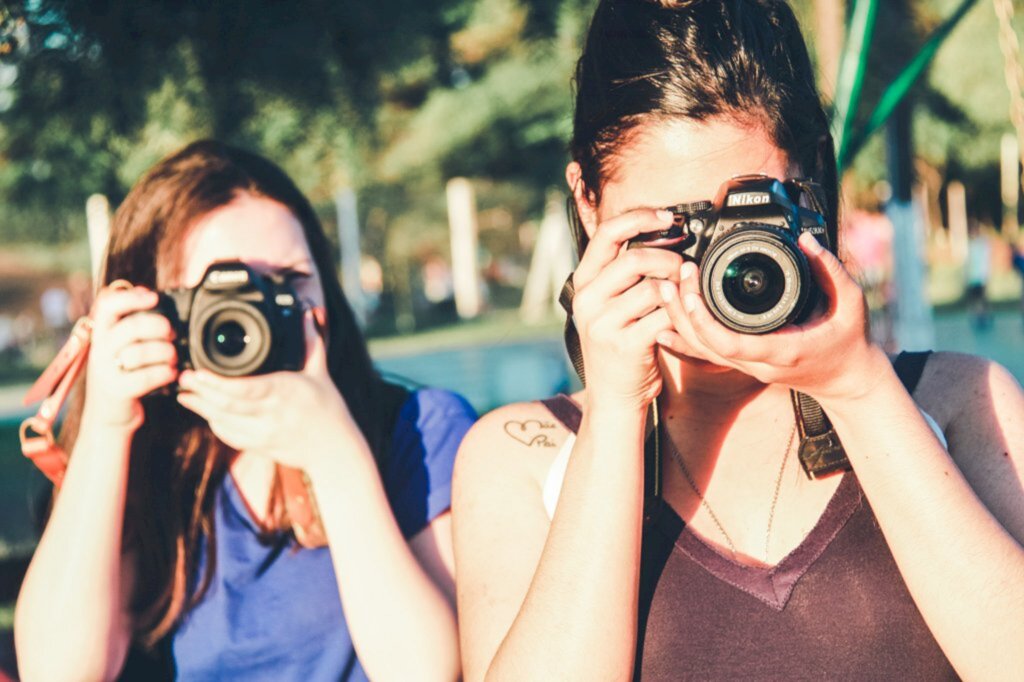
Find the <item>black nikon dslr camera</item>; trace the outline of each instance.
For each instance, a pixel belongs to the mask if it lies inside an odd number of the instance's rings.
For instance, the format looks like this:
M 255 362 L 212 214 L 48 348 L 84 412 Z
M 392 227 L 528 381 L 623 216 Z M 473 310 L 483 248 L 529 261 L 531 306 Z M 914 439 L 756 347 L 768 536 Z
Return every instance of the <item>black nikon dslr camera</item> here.
M 161 291 L 156 311 L 168 318 L 175 330 L 179 369 L 206 369 L 223 376 L 245 376 L 302 368 L 305 360 L 302 305 L 292 286 L 282 277 L 261 275 L 240 261 L 211 264 L 197 287 Z
M 811 274 L 809 264 L 796 241 L 803 232 L 810 232 L 826 249 L 830 248 L 822 205 L 811 183 L 799 180 L 780 181 L 761 174 L 735 177 L 723 184 L 713 202 L 705 201 L 669 207 L 676 217 L 672 228 L 632 239 L 629 247 L 648 246 L 670 249 L 697 263 L 701 272 L 700 290 L 709 312 L 725 326 L 742 333 L 763 334 L 808 319 L 822 296 Z M 812 208 L 805 208 L 798 203 L 803 195 Z

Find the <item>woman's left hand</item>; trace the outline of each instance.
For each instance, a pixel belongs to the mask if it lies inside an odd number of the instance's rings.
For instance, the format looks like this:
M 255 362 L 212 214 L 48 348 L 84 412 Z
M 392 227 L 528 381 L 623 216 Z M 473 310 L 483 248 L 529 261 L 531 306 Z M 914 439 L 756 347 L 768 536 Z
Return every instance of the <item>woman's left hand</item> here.
M 345 451 L 356 452 L 364 449 L 345 445 L 360 443 L 363 437 L 346 404 L 329 375 L 324 342 L 317 330 L 311 313 L 307 311 L 304 322 L 307 351 L 305 366 L 301 371 L 285 371 L 247 377 L 225 377 L 206 370 L 183 372 L 179 379 L 178 402 L 207 421 L 214 434 L 227 445 L 237 450 L 268 457 L 281 464 L 310 471 L 325 454 Z
M 735 333 L 714 319 L 701 300 L 696 266 L 690 262 L 683 264 L 679 288 L 669 281 L 662 284 L 662 295 L 676 330 L 659 335 L 658 341 L 666 349 L 675 353 L 694 357 L 739 370 L 767 384 L 781 384 L 823 401 L 858 397 L 870 391 L 873 377 L 882 376 L 873 367 L 886 356 L 868 338 L 868 311 L 863 292 L 836 257 L 821 246 L 811 234 L 804 233 L 798 243 L 808 259 L 812 273 L 827 302 L 827 308 L 801 325 L 790 325 L 772 333 L 759 335 Z

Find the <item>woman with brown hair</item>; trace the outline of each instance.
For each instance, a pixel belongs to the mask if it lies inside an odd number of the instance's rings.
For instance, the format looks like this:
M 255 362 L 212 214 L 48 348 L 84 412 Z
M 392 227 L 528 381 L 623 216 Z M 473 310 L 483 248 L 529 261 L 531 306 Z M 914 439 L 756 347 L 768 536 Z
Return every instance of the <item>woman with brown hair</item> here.
M 15 627 L 19 667 L 25 679 L 109 679 L 118 676 L 133 642 L 163 654 L 177 676 L 192 679 L 456 679 L 460 670 L 454 611 L 448 486 L 455 450 L 475 415 L 459 396 L 439 390 L 410 391 L 384 381 L 374 369 L 361 334 L 337 281 L 328 243 L 312 207 L 282 170 L 263 158 L 216 142 L 197 142 L 159 163 L 134 187 L 115 215 L 99 294 L 92 313 L 92 347 L 60 438 L 71 456 L 53 510 L 18 599 Z M 261 275 L 287 282 L 312 311 L 304 317 L 305 360 L 302 369 L 231 378 L 206 370 L 178 370 L 181 347 L 166 314 L 157 314 L 158 291 L 197 287 L 210 265 L 240 261 Z M 299 494 L 285 492 L 283 472 L 301 472 Z M 301 510 L 311 511 L 315 524 L 298 524 Z M 119 279 L 135 286 L 112 286 Z
M 567 175 L 579 224 L 580 262 L 570 285 L 586 390 L 539 403 L 511 405 L 486 415 L 466 436 L 456 464 L 454 506 L 460 630 L 466 679 L 923 679 L 1022 679 L 1024 668 L 1024 393 L 1007 370 L 980 358 L 947 353 L 903 354 L 894 361 L 868 339 L 863 295 L 835 255 L 838 189 L 832 140 L 798 22 L 783 0 L 600 0 L 577 68 L 575 124 Z M 763 293 L 770 280 L 786 293 L 796 280 L 820 288 L 822 305 L 767 334 L 734 331 L 786 308 Z M 694 250 L 728 215 L 765 216 L 767 204 L 789 207 L 773 215 L 800 223 L 800 239 L 783 237 L 779 228 L 734 223 L 736 251 Z M 807 269 L 785 281 L 749 263 L 782 263 L 782 252 Z M 757 257 L 719 273 L 719 262 L 738 263 L 748 253 Z M 811 417 L 816 403 L 831 422 Z M 665 248 L 627 248 L 636 241 Z

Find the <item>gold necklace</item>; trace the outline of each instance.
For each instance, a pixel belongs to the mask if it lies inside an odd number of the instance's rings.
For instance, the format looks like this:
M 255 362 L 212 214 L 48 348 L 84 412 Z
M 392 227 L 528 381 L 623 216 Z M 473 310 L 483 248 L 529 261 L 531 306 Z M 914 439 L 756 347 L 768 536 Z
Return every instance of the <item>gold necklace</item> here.
M 686 481 L 695 494 L 726 542 L 734 559 L 738 556 L 738 552 L 734 543 L 717 516 L 705 498 L 686 465 L 672 438 L 666 433 L 670 453 L 677 464 Z M 769 549 L 772 527 L 783 475 L 796 434 L 796 423 L 794 423 L 786 445 L 781 465 L 775 483 L 773 496 L 769 511 L 766 534 L 765 553 L 765 563 L 768 564 Z

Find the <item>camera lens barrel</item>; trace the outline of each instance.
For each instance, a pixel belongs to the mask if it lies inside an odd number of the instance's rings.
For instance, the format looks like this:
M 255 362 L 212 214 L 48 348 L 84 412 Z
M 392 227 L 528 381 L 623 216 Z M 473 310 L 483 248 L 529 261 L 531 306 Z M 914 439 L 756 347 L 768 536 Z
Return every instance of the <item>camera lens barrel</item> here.
M 193 363 L 197 369 L 204 368 L 225 376 L 244 376 L 258 373 L 267 361 L 273 347 L 273 334 L 265 312 L 249 302 L 230 298 L 218 301 L 203 310 L 198 318 L 190 322 L 190 342 Z
M 790 233 L 776 226 L 764 224 L 738 225 L 712 244 L 704 254 L 701 264 L 701 292 L 711 314 L 726 326 L 741 333 L 756 334 L 768 333 L 806 316 L 815 298 L 811 293 L 815 286 L 807 260 Z

